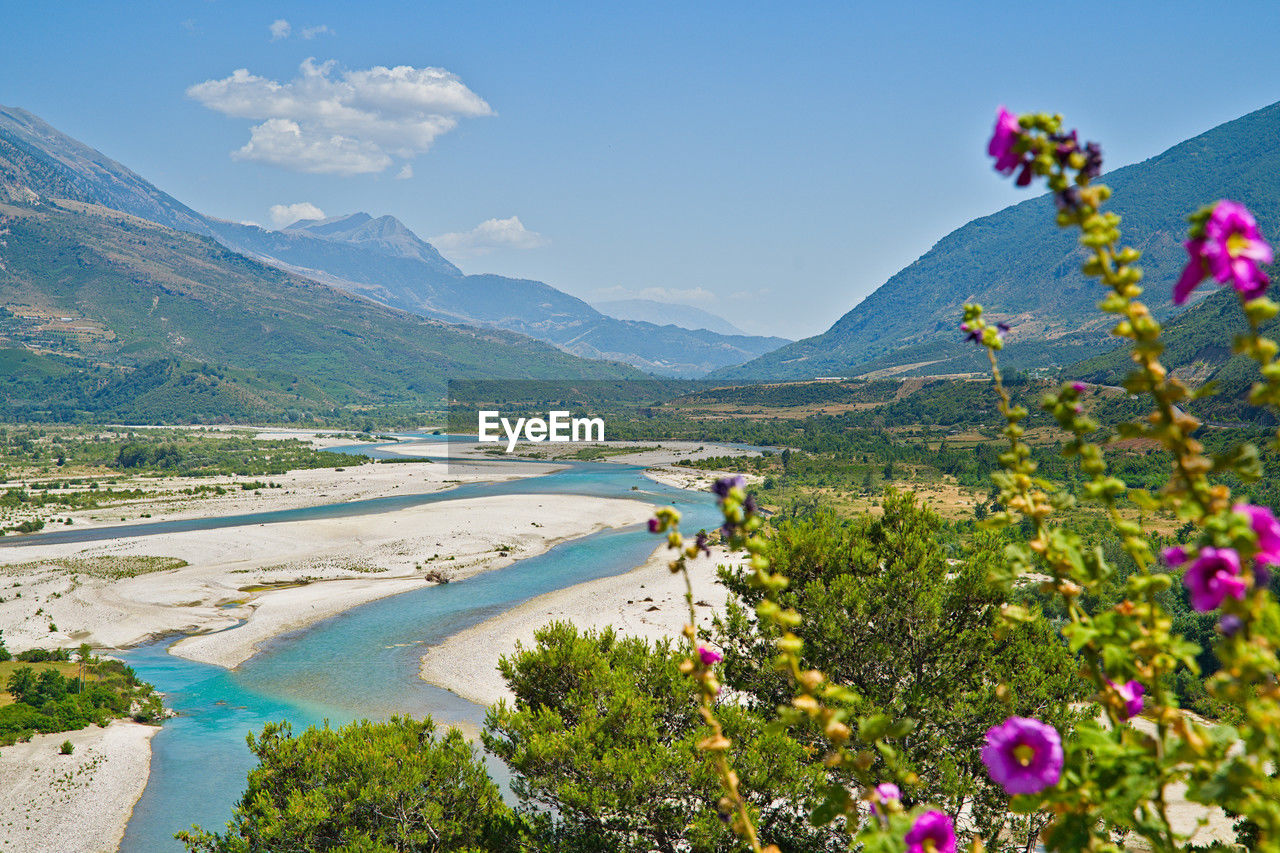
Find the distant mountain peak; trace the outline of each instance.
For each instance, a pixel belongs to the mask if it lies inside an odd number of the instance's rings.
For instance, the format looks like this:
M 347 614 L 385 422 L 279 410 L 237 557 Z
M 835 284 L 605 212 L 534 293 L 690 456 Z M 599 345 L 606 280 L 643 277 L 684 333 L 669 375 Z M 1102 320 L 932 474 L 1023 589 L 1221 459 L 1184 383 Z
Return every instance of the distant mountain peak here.
M 458 275 L 462 275 L 460 271 L 440 255 L 434 246 L 419 237 L 402 222 L 393 216 L 385 215 L 375 218 L 364 211 L 317 220 L 300 220 L 281 230 L 287 233 L 300 233 L 331 241 L 347 243 L 368 248 L 376 248 L 395 256 L 423 261 L 437 267 L 443 266 L 451 269 Z

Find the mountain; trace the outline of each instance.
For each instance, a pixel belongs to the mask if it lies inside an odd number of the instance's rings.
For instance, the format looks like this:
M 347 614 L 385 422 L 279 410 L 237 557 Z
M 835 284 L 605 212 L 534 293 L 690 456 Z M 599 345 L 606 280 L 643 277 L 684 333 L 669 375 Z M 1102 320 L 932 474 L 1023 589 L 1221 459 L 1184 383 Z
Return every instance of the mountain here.
M 183 205 L 120 164 L 64 134 L 23 109 L 0 107 L 0 198 L 19 203 L 34 203 L 43 198 L 62 198 L 99 205 L 192 233 L 212 236 L 234 250 L 301 275 L 393 307 L 454 324 L 479 325 L 519 332 L 585 358 L 623 361 L 644 370 L 670 376 L 701 376 L 716 368 L 747 361 L 787 342 L 780 338 L 720 334 L 668 325 L 620 320 L 602 314 L 585 303 L 542 282 L 491 275 L 466 275 L 395 218 L 361 213 L 321 220 L 299 220 L 279 232 L 207 217 Z
M 57 356 L 89 373 L 102 367 L 140 370 L 156 362 L 214 365 L 235 399 L 251 398 L 261 411 L 361 406 L 442 399 L 449 378 L 642 378 L 638 371 L 620 364 L 583 361 L 546 344 L 510 332 L 454 326 L 373 303 L 234 252 L 209 237 L 173 229 L 98 205 L 44 198 L 39 205 L 0 204 L 7 229 L 0 280 L 0 346 Z M 227 408 L 213 403 L 213 417 L 226 416 Z
M 1095 309 L 1102 289 L 1078 271 L 1085 256 L 1076 232 L 1056 229 L 1051 196 L 1044 195 L 973 221 L 952 232 L 838 320 L 827 332 L 782 348 L 752 362 L 716 372 L 717 377 L 799 378 L 826 375 L 855 375 L 877 370 L 905 374 L 942 374 L 982 369 L 981 354 L 963 342 L 957 330 L 963 302 L 982 302 L 990 316 L 1010 323 L 1013 330 L 1001 360 L 1016 368 L 1063 366 L 1110 350 L 1109 321 Z M 1107 173 L 1102 180 L 1115 190 L 1107 209 L 1121 214 L 1125 242 L 1143 251 L 1145 300 L 1162 321 L 1177 312 L 1170 300 L 1171 289 L 1185 263 L 1186 215 L 1222 197 L 1244 202 L 1256 214 L 1265 234 L 1280 238 L 1280 104 L 1274 104 L 1181 143 L 1151 159 Z
M 1248 405 L 1248 393 L 1253 383 L 1259 379 L 1259 367 L 1251 358 L 1233 353 L 1232 342 L 1236 336 L 1247 333 L 1248 323 L 1234 291 L 1228 287 L 1210 295 L 1165 326 L 1162 341 L 1161 363 L 1175 376 L 1193 388 L 1212 383 L 1216 393 L 1187 403 L 1185 407 L 1202 419 L 1212 422 L 1276 424 L 1275 413 Z M 1109 385 L 1120 385 L 1134 368 L 1127 345 L 1068 367 L 1063 372 L 1065 377 Z M 1280 335 L 1280 316 L 1263 323 L 1262 332 L 1273 339 Z
M 202 216 L 161 191 L 127 168 L 61 132 L 34 115 L 22 109 L 0 105 L 0 199 L 16 202 L 32 202 L 43 196 L 73 199 L 103 206 L 181 230 L 208 235 L 212 233 Z
M 220 241 L 235 249 L 331 285 L 404 310 L 449 322 L 506 329 L 543 340 L 583 358 L 617 360 L 656 374 L 678 377 L 697 377 L 724 366 L 744 362 L 787 343 L 786 339 L 720 333 L 673 324 L 616 319 L 543 282 L 488 274 L 466 275 L 391 215 L 374 218 L 363 212 L 321 220 L 302 220 L 279 231 L 219 220 L 207 220 Z
M 593 308 L 608 316 L 620 319 L 646 322 L 661 325 L 671 324 L 690 330 L 703 329 L 725 335 L 745 335 L 746 333 L 716 314 L 688 305 L 668 303 L 645 299 L 626 299 L 591 303 Z

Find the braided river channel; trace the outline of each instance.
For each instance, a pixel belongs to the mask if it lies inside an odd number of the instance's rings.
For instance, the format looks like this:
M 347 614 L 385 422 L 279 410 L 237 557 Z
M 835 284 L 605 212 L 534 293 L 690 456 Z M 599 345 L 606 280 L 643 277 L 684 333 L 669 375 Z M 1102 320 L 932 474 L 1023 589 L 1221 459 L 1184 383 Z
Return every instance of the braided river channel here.
M 565 542 L 540 555 L 446 585 L 428 586 L 361 605 L 311 627 L 278 637 L 233 671 L 167 654 L 174 637 L 126 651 L 122 656 L 143 678 L 165 694 L 166 704 L 178 712 L 153 739 L 150 779 L 126 829 L 119 853 L 174 853 L 185 849 L 173 834 L 195 824 L 222 831 L 255 763 L 244 737 L 271 721 L 288 720 L 296 732 L 326 720 L 337 726 L 361 718 L 377 720 L 400 714 L 431 717 L 442 725 L 458 723 L 473 734 L 482 725 L 485 709 L 418 678 L 419 660 L 425 648 L 536 596 L 586 581 L 621 574 L 644 562 L 659 543 L 640 524 Z M 644 477 L 642 466 L 574 462 L 550 474 L 501 482 L 467 484 L 441 493 L 389 497 L 316 507 L 192 521 L 160 522 L 110 530 L 115 536 L 265 524 L 323 517 L 349 517 L 444 501 L 493 495 L 568 494 L 623 498 L 679 507 L 689 530 L 719 524 L 713 497 L 664 486 Z M 346 449 L 376 457 L 389 455 L 373 445 Z M 454 462 L 449 465 L 503 465 L 503 461 Z M 64 533 L 30 538 L 51 541 Z M 495 778 L 504 778 L 501 766 L 493 768 Z M 431 436 L 406 436 L 422 442 Z

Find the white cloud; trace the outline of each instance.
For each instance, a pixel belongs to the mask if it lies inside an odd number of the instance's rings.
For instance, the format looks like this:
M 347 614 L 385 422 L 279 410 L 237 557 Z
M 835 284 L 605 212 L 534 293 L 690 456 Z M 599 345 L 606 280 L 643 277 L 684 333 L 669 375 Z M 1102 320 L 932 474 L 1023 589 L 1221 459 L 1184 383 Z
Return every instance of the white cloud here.
M 269 29 L 271 36 L 271 41 L 276 41 L 289 37 L 291 30 L 291 26 L 287 20 L 283 19 L 278 19 L 269 25 Z
M 317 36 L 327 34 L 331 35 L 333 32 L 326 24 L 304 28 L 301 32 L 302 37 L 307 40 L 311 40 Z
M 272 205 L 269 209 L 269 215 L 274 225 L 278 228 L 291 224 L 299 220 L 316 220 L 325 218 L 324 212 L 316 205 L 306 202 L 301 202 L 287 205 L 280 204 Z
M 413 166 L 409 163 L 404 163 L 395 177 L 399 180 L 407 180 L 412 178 L 414 174 Z
M 539 233 L 526 229 L 517 216 L 506 219 L 488 219 L 469 231 L 447 233 L 431 238 L 430 242 L 440 251 L 450 256 L 460 258 L 480 256 L 498 249 L 532 249 L 547 245 L 548 241 Z
M 186 94 L 209 108 L 229 116 L 262 122 L 251 128 L 249 142 L 232 155 L 238 159 L 252 160 L 304 172 L 350 175 L 384 171 L 394 159 L 407 160 L 427 151 L 436 138 L 454 128 L 460 118 L 493 115 L 493 109 L 452 73 L 440 68 L 403 66 L 378 66 L 365 70 L 338 70 L 335 61 L 318 64 L 307 58 L 295 79 L 283 84 L 240 69 L 222 80 L 210 80 L 188 87 Z

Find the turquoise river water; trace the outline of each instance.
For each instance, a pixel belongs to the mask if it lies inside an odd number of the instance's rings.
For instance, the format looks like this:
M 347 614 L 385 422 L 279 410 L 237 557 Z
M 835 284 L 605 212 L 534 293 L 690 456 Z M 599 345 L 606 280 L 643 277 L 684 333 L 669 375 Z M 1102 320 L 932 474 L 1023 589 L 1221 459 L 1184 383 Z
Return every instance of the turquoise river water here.
M 153 739 L 150 779 L 128 825 L 119 853 L 175 853 L 184 849 L 172 834 L 193 824 L 222 829 L 254 763 L 244 736 L 271 721 L 288 719 L 296 730 L 327 720 L 334 724 L 406 714 L 480 726 L 485 710 L 416 677 L 423 648 L 538 595 L 588 580 L 620 574 L 643 562 L 659 542 L 639 525 L 566 542 L 543 554 L 468 579 L 384 598 L 275 640 L 239 668 L 231 671 L 171 656 L 165 650 L 177 637 L 124 652 L 123 656 L 141 676 L 166 694 L 166 703 L 178 712 Z M 323 517 L 351 516 L 460 498 L 508 494 L 575 494 L 636 499 L 659 505 L 675 504 L 685 516 L 685 530 L 716 524 L 717 513 L 711 496 L 669 488 L 643 477 L 643 468 L 606 463 L 572 463 L 568 468 L 546 475 L 500 483 L 470 484 L 442 493 L 368 500 L 336 505 L 186 522 L 161 522 L 137 526 L 126 535 L 259 524 Z M 95 531 L 64 531 L 28 539 L 32 542 L 92 538 Z M 381 457 L 376 447 L 353 449 Z M 117 526 L 109 535 L 125 533 Z

